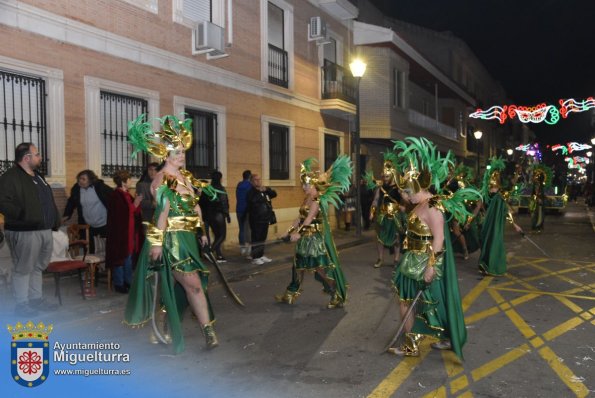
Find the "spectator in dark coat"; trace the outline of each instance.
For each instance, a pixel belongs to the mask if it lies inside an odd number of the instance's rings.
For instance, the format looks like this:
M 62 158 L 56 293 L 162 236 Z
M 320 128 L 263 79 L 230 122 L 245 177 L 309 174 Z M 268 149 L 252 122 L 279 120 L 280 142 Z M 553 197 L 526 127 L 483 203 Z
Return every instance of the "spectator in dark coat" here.
M 242 256 L 245 256 L 249 254 L 250 250 L 248 243 L 251 239 L 248 239 L 249 232 L 249 228 L 247 208 L 247 202 L 246 200 L 248 192 L 252 189 L 252 185 L 250 181 L 251 171 L 246 169 L 242 174 L 243 180 L 238 183 L 236 189 L 236 212 L 239 229 L 238 237 L 240 246 L 240 251 Z
M 158 163 L 154 162 L 148 165 L 145 171 L 136 185 L 136 195 L 142 195 L 141 210 L 143 222 L 153 222 L 153 216 L 155 209 L 155 199 L 151 192 L 151 184 L 154 177 L 157 173 Z
M 90 253 L 95 253 L 94 238 L 96 235 L 106 237 L 107 229 L 107 208 L 112 194 L 114 190 L 97 177 L 97 175 L 91 170 L 83 170 L 77 174 L 77 181 L 71 189 L 71 194 L 67 202 L 63 215 L 63 222 L 68 221 L 76 208 L 78 217 L 78 224 L 86 224 L 90 225 Z
M 211 243 L 211 247 L 214 251 L 218 262 L 224 262 L 227 260 L 223 257 L 221 247 L 226 238 L 226 224 L 231 222 L 229 211 L 229 202 L 227 193 L 221 182 L 222 174 L 218 171 L 214 171 L 211 175 L 211 186 L 216 189 L 224 193 L 218 192 L 216 200 L 211 200 L 205 195 L 201 195 L 200 204 L 207 232 L 207 236 L 210 240 L 209 228 L 213 231 L 214 238 Z
M 264 256 L 265 244 L 268 233 L 269 224 L 271 220 L 272 206 L 271 199 L 276 197 L 277 193 L 269 187 L 263 186 L 260 176 L 256 174 L 252 174 L 250 178 L 253 188 L 247 193 L 247 209 L 251 231 L 252 247 L 251 251 L 252 263 L 260 265 L 273 260 Z

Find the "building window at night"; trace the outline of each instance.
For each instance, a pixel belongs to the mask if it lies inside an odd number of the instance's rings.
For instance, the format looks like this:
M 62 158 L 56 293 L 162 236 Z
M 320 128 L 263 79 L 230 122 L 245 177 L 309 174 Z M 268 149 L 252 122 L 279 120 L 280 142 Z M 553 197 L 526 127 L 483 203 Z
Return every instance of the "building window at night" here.
M 116 170 L 127 170 L 134 177 L 140 177 L 147 162 L 147 155 L 139 153 L 136 159 L 131 159 L 132 148 L 127 140 L 128 122 L 134 120 L 141 114 L 147 114 L 148 106 L 148 101 L 142 98 L 124 95 L 106 91 L 100 91 L 100 124 L 101 146 L 101 176 L 112 176 Z
M 269 126 L 269 173 L 270 179 L 277 180 L 285 180 L 289 178 L 289 128 L 286 126 L 274 124 L 270 123 Z
M 193 120 L 192 126 L 193 130 L 193 142 L 192 146 L 186 153 L 186 169 L 192 172 L 195 177 L 200 178 L 210 178 L 210 173 L 214 170 L 218 168 L 217 153 L 217 115 L 213 113 L 186 108 L 185 111 L 187 117 Z
M 393 74 L 392 78 L 393 88 L 393 106 L 401 108 L 404 108 L 404 98 L 405 94 L 404 79 L 404 72 L 400 71 L 396 68 L 393 68 Z
M 45 79 L 16 73 L 0 69 L 0 175 L 14 165 L 14 151 L 17 145 L 23 142 L 32 142 L 38 149 L 43 159 L 40 170 L 42 174 L 47 175 L 49 170 L 48 165 L 46 109 L 46 102 Z

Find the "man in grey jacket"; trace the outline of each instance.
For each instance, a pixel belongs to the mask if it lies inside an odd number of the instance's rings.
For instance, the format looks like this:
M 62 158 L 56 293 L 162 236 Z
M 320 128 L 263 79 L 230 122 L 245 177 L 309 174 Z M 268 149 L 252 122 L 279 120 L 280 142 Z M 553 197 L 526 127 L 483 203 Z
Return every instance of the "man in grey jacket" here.
M 5 237 L 11 252 L 13 264 L 13 288 L 16 305 L 15 313 L 24 316 L 34 316 L 40 311 L 55 309 L 55 305 L 44 301 L 42 293 L 42 273 L 47 267 L 50 261 L 53 243 L 52 236 L 52 229 L 59 227 L 60 219 L 51 188 L 42 176 L 36 171 L 41 163 L 42 159 L 37 147 L 32 143 L 20 143 L 15 150 L 15 165 L 0 177 L 0 211 L 5 217 Z

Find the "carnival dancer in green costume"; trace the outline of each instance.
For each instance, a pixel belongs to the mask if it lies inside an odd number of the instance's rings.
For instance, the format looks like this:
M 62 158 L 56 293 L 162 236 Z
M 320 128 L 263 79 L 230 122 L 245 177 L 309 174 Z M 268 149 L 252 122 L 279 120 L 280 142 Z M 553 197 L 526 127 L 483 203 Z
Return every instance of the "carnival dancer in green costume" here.
M 466 332 L 448 226 L 447 213 L 461 221 L 466 219 L 468 213 L 464 205 L 464 200 L 477 199 L 481 196 L 476 190 L 464 188 L 449 196 L 434 195 L 429 190 L 432 185 L 436 192 L 441 192 L 441 185 L 448 175 L 448 169 L 452 162 L 453 155 L 449 151 L 445 158 L 441 156 L 433 143 L 424 138 L 409 137 L 402 141 L 395 142 L 395 148 L 401 161 L 398 168 L 403 171 L 398 181 L 403 197 L 415 206 L 408 216 L 407 232 L 404 244 L 405 252 L 399 264 L 394 270 L 392 283 L 400 302 L 401 319 L 405 324 L 405 341 L 397 347 L 392 347 L 387 350 L 395 355 L 408 356 L 419 356 L 419 341 L 426 335 L 438 338 L 439 342 L 432 344 L 433 349 L 451 349 L 462 359 L 462 348 L 466 341 Z M 413 316 L 403 319 L 417 294 L 421 290 L 421 295 L 413 311 Z
M 378 256 L 373 268 L 378 268 L 383 265 L 384 253 L 385 248 L 389 249 L 392 254 L 394 251 L 394 265 L 398 263 L 401 252 L 400 248 L 403 235 L 405 231 L 406 217 L 405 209 L 401 203 L 401 196 L 397 186 L 396 155 L 388 150 L 384 155 L 382 183 L 376 183 L 371 173 L 367 173 L 364 177 L 367 183 L 369 189 L 375 189 L 374 196 L 369 217 L 371 221 L 375 219 L 377 239 L 377 248 Z
M 469 200 L 465 201 L 466 208 L 471 214 L 464 223 L 460 223 L 456 218 L 452 217 L 449 223 L 451 234 L 451 239 L 453 243 L 453 249 L 455 253 L 461 253 L 466 261 L 469 257 L 469 253 L 472 253 L 480 248 L 479 237 L 479 228 L 478 215 L 482 206 L 481 200 Z M 461 188 L 468 188 L 477 189 L 471 182 L 473 178 L 473 172 L 471 168 L 461 163 L 455 169 L 452 177 L 445 186 L 445 194 L 449 195 L 454 193 Z
M 153 180 L 151 189 L 156 199 L 156 209 L 153 221 L 147 228 L 147 237 L 138 261 L 125 312 L 125 323 L 132 326 L 142 326 L 155 315 L 154 292 L 150 282 L 157 275 L 159 283 L 158 293 L 167 312 L 167 321 L 176 354 L 184 350 L 184 342 L 181 324 L 183 313 L 188 303 L 196 316 L 206 339 L 208 349 L 217 346 L 218 342 L 213 326 L 215 318 L 209 302 L 207 291 L 209 272 L 201 260 L 196 234 L 200 232 L 200 241 L 203 246 L 207 241 L 203 228 L 201 212 L 195 190 L 200 190 L 204 193 L 215 195 L 214 189 L 206 184 L 194 178 L 191 173 L 183 168 L 185 161 L 185 152 L 192 144 L 192 118 L 181 121 L 174 116 L 166 116 L 159 120 L 163 130 L 156 132 L 152 131 L 150 122 L 143 122 L 144 115 L 129 123 L 128 139 L 135 149 L 134 155 L 140 151 L 144 151 L 164 160 L 163 166 Z
M 312 170 L 315 159 L 310 158 L 302 163 L 300 176 L 303 188 L 306 196 L 299 210 L 299 216 L 287 232 L 285 237 L 296 243 L 292 272 L 292 279 L 284 294 L 275 296 L 276 301 L 281 303 L 294 304 L 302 291 L 303 276 L 306 271 L 315 273 L 315 279 L 322 283 L 324 292 L 330 295 L 330 300 L 326 308 L 330 309 L 343 307 L 347 296 L 347 285 L 341 267 L 328 220 L 328 212 L 330 203 L 338 208 L 341 203 L 339 195 L 349 189 L 352 167 L 351 162 L 348 157 L 343 155 L 338 157 L 326 173 Z
M 553 173 L 550 168 L 542 164 L 533 165 L 533 172 L 532 179 L 533 185 L 532 194 L 529 205 L 529 209 L 531 213 L 531 230 L 538 232 L 542 232 L 544 226 L 545 212 L 545 190 L 551 186 L 551 184 Z
M 512 212 L 505 198 L 507 194 L 501 191 L 501 171 L 505 169 L 504 161 L 500 158 L 492 157 L 489 169 L 485 170 L 482 186 L 482 193 L 484 197 L 484 202 L 487 210 L 484 219 L 481 230 L 480 238 L 481 244 L 481 254 L 479 260 L 479 268 L 482 273 L 495 276 L 503 275 L 507 271 L 506 254 L 504 243 L 504 227 L 506 219 L 511 223 L 517 232 L 522 233 L 522 229 L 515 223 L 512 216 Z

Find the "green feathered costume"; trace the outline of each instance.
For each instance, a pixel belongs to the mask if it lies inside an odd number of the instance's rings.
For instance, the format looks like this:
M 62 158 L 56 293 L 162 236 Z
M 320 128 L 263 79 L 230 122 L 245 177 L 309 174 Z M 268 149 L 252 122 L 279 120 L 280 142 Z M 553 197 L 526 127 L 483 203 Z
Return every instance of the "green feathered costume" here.
M 315 272 L 315 279 L 322 283 L 324 292 L 332 296 L 328 308 L 342 307 L 347 297 L 347 284 L 339 260 L 338 254 L 334 243 L 328 218 L 329 205 L 334 205 L 337 209 L 342 204 L 338 194 L 348 191 L 352 170 L 351 162 L 348 157 L 343 155 L 337 158 L 327 173 L 322 176 L 312 170 L 314 159 L 310 158 L 302 163 L 302 183 L 307 184 L 315 184 L 321 193 L 316 201 L 319 206 L 319 212 L 309 225 L 302 224 L 310 212 L 310 207 L 306 202 L 300 207 L 299 224 L 297 230 L 301 235 L 296 244 L 292 273 L 292 279 L 286 290 L 285 294 L 276 296 L 276 301 L 293 304 L 301 292 L 301 286 L 304 271 Z

